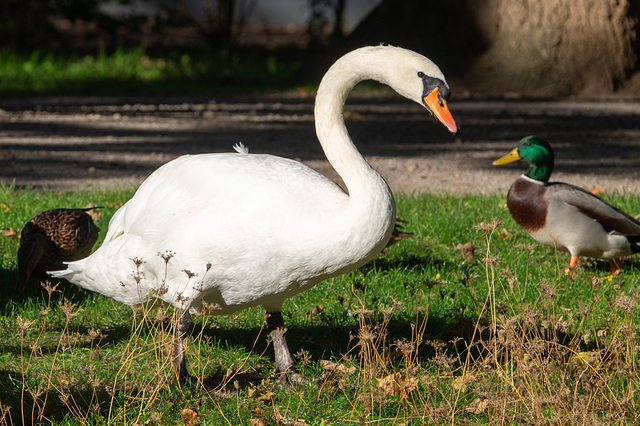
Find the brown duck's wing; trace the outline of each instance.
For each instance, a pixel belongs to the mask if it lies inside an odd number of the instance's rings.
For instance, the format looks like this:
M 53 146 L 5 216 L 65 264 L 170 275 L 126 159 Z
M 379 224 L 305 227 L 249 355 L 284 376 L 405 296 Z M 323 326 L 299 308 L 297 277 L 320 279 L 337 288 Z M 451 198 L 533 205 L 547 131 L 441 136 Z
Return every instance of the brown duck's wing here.
M 85 212 L 93 208 L 86 209 L 56 209 L 43 212 L 32 219 L 33 223 L 43 230 L 48 238 L 59 250 L 58 256 L 65 261 L 72 261 L 81 259 L 89 255 L 91 249 L 97 240 L 100 229 L 94 223 L 92 218 Z
M 578 208 L 582 214 L 591 218 L 599 223 L 609 232 L 613 232 L 624 235 L 640 235 L 640 222 L 625 212 L 613 206 L 591 193 L 579 187 L 564 183 L 555 182 L 548 185 L 548 191 L 547 196 L 561 199 L 566 203 Z

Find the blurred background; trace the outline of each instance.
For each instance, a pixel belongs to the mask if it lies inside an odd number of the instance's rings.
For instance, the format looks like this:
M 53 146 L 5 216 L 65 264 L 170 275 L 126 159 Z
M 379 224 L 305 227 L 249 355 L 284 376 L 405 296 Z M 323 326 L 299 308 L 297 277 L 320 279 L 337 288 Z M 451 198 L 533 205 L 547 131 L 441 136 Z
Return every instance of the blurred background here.
M 634 0 L 394 0 L 5 0 L 0 3 L 0 93 L 6 95 L 72 93 L 85 94 L 123 93 L 127 94 L 164 93 L 212 93 L 228 91 L 278 90 L 317 84 L 326 67 L 345 52 L 361 45 L 388 43 L 413 49 L 433 59 L 457 85 L 458 95 L 475 96 L 637 96 L 640 92 L 639 53 L 640 1 Z

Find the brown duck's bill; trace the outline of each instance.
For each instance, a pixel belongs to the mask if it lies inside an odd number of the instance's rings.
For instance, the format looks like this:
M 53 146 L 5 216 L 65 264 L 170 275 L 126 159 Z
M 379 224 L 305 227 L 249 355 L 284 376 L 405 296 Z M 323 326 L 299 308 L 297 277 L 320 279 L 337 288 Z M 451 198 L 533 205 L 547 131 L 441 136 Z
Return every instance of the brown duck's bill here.
M 439 90 L 440 89 L 436 88 L 430 93 L 424 97 L 424 101 L 438 120 L 447 127 L 450 132 L 454 134 L 456 133 L 458 129 L 457 125 L 450 112 L 447 105 L 446 100 L 442 99 L 438 100 Z
M 493 162 L 493 165 L 501 165 L 511 163 L 519 160 L 522 158 L 518 155 L 517 148 L 514 148 L 510 153 L 498 159 Z
M 31 274 L 31 271 L 25 270 L 19 270 L 19 276 L 18 281 L 14 289 L 14 291 L 19 293 L 23 291 L 25 289 Z

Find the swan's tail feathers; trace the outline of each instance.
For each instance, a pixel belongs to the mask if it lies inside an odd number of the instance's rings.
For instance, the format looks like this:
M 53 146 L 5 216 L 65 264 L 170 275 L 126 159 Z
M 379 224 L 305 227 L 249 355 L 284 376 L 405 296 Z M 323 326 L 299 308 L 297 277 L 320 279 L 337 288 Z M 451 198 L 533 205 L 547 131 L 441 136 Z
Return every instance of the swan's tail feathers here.
M 116 239 L 105 243 L 89 257 L 73 262 L 65 262 L 67 269 L 59 271 L 47 271 L 50 276 L 57 278 L 63 278 L 76 285 L 88 290 L 94 291 L 129 305 L 138 305 L 145 302 L 149 299 L 149 295 L 143 291 L 148 282 L 155 282 L 155 277 L 148 274 L 144 265 L 148 262 L 161 262 L 160 258 L 154 253 L 140 244 L 140 237 L 129 234 L 124 234 Z
M 249 154 L 249 148 L 241 142 L 239 142 L 233 145 L 233 149 L 237 152 L 241 154 Z
M 640 235 L 629 235 L 631 236 L 627 236 L 627 240 L 629 241 L 631 253 L 640 253 Z

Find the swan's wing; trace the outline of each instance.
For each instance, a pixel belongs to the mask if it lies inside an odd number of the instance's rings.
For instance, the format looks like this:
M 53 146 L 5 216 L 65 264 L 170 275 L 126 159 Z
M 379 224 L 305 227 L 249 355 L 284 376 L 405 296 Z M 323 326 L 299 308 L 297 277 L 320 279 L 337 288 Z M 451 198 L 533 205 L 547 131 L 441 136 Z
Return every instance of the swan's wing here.
M 213 155 L 185 156 L 166 164 L 151 175 L 141 186 L 133 198 L 117 211 L 111 220 L 105 242 L 114 240 L 125 234 L 139 235 L 167 249 L 192 253 L 201 250 L 217 247 L 221 241 L 229 252 L 247 250 L 243 245 L 256 245 L 256 240 L 266 248 L 281 242 L 291 247 L 277 247 L 279 251 L 290 250 L 314 237 L 321 239 L 330 238 L 332 231 L 338 229 L 348 196 L 336 183 L 301 163 L 267 155 L 212 154 Z M 197 249 L 193 244 L 201 244 Z M 203 258 L 208 253 L 200 253 Z

